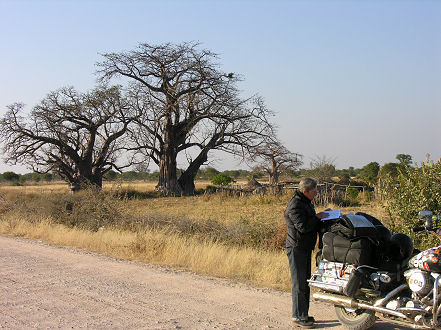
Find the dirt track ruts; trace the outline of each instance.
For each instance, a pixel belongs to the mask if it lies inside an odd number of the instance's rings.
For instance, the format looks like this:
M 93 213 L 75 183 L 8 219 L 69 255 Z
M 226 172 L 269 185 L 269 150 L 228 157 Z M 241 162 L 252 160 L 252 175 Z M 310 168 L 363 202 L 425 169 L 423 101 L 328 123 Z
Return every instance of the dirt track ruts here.
M 285 329 L 290 328 L 290 294 L 282 291 L 253 288 L 225 280 L 202 276 L 186 272 L 139 263 L 120 260 L 76 249 L 51 246 L 38 241 L 0 236 L 0 327 L 9 329 L 50 328 L 139 329 L 251 329 L 274 328 Z M 342 329 L 336 319 L 332 306 L 316 302 L 311 302 L 311 313 L 318 321 L 316 328 Z M 395 327 L 379 323 L 375 328 L 380 329 L 394 329 Z

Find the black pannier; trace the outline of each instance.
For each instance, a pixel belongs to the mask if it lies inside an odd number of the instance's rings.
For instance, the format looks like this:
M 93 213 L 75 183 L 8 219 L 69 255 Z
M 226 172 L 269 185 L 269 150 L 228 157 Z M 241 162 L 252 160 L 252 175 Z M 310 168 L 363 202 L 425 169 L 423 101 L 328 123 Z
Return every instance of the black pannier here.
M 365 217 L 361 215 L 347 214 L 348 215 L 343 215 L 332 223 L 330 227 L 330 231 L 344 237 L 351 239 L 359 237 L 367 237 L 371 239 L 376 240 L 377 236 L 377 231 L 375 225 Z
M 373 245 L 370 239 L 366 238 L 359 238 L 349 239 L 331 232 L 326 232 L 323 236 L 323 247 L 322 252 L 323 258 L 329 261 L 339 262 L 353 264 L 357 266 L 360 265 L 369 265 L 372 261 Z
M 371 265 L 374 248 L 377 243 L 377 230 L 373 223 L 365 217 L 361 215 L 348 214 L 340 217 L 327 224 L 327 232 L 325 232 L 322 239 L 323 243 L 323 248 L 322 253 L 324 258 L 329 261 L 333 261 L 357 265 Z

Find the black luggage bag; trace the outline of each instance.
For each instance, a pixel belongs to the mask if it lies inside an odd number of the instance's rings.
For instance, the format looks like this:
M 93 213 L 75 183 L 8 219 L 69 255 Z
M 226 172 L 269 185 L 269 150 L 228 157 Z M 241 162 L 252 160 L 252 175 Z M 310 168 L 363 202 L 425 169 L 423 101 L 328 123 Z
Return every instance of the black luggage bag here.
M 372 258 L 373 246 L 371 240 L 363 237 L 359 238 L 349 239 L 331 232 L 326 232 L 323 236 L 323 244 L 322 255 L 326 260 L 331 261 L 353 264 L 357 266 L 362 265 L 368 265 L 372 263 Z
M 377 241 L 376 240 L 377 231 L 375 226 L 365 217 L 361 215 L 346 214 L 328 224 L 328 231 L 323 234 L 323 247 L 322 254 L 325 260 L 353 264 L 357 266 L 362 265 L 368 265 L 372 264 L 373 251 Z

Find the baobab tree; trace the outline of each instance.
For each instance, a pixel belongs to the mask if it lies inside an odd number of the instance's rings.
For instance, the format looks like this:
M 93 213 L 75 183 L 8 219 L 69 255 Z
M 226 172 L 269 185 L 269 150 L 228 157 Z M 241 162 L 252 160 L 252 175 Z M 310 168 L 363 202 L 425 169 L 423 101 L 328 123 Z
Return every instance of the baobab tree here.
M 101 189 L 103 175 L 112 168 L 119 170 L 131 164 L 130 156 L 125 165 L 116 163 L 117 158 L 125 148 L 123 141 L 128 131 L 128 127 L 136 118 L 137 114 L 123 95 L 119 87 L 99 87 L 92 91 L 81 94 L 71 87 L 60 89 L 50 93 L 37 105 L 33 109 L 27 118 L 23 118 L 24 104 L 16 103 L 8 106 L 8 111 L 0 122 L 0 135 L 4 148 L 4 152 L 7 156 L 6 161 L 13 164 L 22 163 L 27 165 L 36 172 L 46 172 L 53 171 L 65 179 L 70 185 L 73 191 L 91 185 Z
M 138 127 L 132 131 L 133 148 L 150 158 L 159 166 L 159 180 L 157 188 L 165 194 L 190 195 L 194 193 L 194 179 L 200 166 L 207 162 L 209 152 L 213 150 L 221 150 L 243 156 L 249 148 L 254 147 L 262 143 L 264 137 L 272 135 L 272 126 L 268 118 L 273 114 L 265 107 L 263 100 L 256 96 L 241 100 L 236 84 L 239 80 L 236 74 L 222 72 L 216 62 L 217 55 L 207 50 L 200 50 L 197 43 L 150 45 L 142 42 L 134 51 L 103 54 L 104 60 L 99 63 L 97 72 L 102 82 L 117 77 L 123 78 L 128 81 L 131 89 L 142 91 L 143 96 L 138 98 L 137 107 L 144 115 L 137 121 Z M 178 179 L 177 173 L 177 154 L 185 154 L 188 164 Z
M 251 155 L 251 159 L 258 162 L 257 168 L 261 171 L 266 172 L 269 176 L 270 185 L 274 185 L 279 182 L 279 178 L 281 174 L 288 170 L 294 170 L 302 165 L 302 155 L 290 151 L 279 141 L 275 139 L 267 139 L 264 143 L 254 148 L 250 154 Z

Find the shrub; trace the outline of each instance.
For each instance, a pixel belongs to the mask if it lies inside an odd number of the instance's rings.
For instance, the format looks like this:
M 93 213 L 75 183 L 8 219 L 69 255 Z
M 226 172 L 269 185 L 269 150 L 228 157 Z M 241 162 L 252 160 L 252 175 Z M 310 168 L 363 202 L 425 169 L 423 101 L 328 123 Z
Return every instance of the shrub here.
M 2 177 L 5 181 L 16 182 L 19 180 L 20 176 L 20 175 L 13 172 L 7 171 L 9 172 L 4 172 L 2 175 Z
M 55 208 L 56 213 L 53 215 L 55 219 L 57 214 L 63 215 L 58 218 L 66 224 L 76 227 L 89 230 L 96 231 L 102 227 L 114 227 L 130 220 L 123 210 L 123 204 L 119 202 L 110 193 L 98 192 L 93 189 L 87 189 L 76 194 L 64 196 L 64 204 L 60 205 L 64 210 Z
M 5 213 L 13 208 L 13 203 L 6 198 L 3 194 L 0 194 L 0 214 L 4 214 Z
M 355 201 L 357 198 L 359 194 L 359 190 L 355 188 L 348 188 L 347 191 L 348 195 L 350 199 Z
M 224 173 L 220 173 L 216 175 L 215 175 L 212 180 L 211 182 L 215 185 L 227 185 L 232 182 L 233 182 L 233 179 L 229 176 L 224 174 Z
M 132 220 L 124 210 L 124 203 L 115 198 L 110 193 L 98 192 L 93 189 L 86 189 L 75 194 L 30 194 L 18 197 L 14 211 L 21 214 L 23 218 L 34 219 L 36 214 L 44 218 L 52 219 L 52 222 L 65 225 L 69 227 L 74 227 L 87 230 L 96 231 L 102 227 L 115 227 Z
M 401 170 L 396 178 L 389 176 L 381 182 L 381 190 L 387 201 L 386 208 L 392 220 L 392 231 L 410 233 L 410 228 L 416 226 L 420 225 L 417 217 L 419 210 L 430 210 L 437 214 L 441 214 L 441 163 L 440 161 L 435 164 L 429 163 L 422 163 L 421 168 L 408 166 Z

